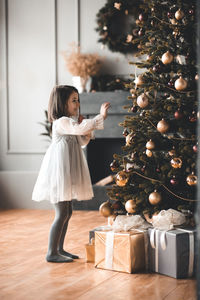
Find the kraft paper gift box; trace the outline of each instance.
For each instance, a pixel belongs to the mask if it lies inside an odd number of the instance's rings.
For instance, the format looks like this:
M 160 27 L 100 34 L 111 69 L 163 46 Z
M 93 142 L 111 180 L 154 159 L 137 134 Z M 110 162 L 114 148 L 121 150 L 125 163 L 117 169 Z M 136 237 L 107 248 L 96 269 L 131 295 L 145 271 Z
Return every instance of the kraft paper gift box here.
M 194 269 L 195 263 L 194 261 L 195 257 L 195 229 L 188 230 L 181 228 L 177 228 L 173 230 L 166 231 L 162 231 L 158 229 L 150 228 L 149 227 L 148 231 L 150 243 L 149 244 L 149 271 L 155 272 L 179 279 L 183 278 L 192 277 L 194 273 Z
M 95 248 L 94 237 L 93 239 L 92 237 L 91 242 L 90 244 L 86 244 L 85 246 L 86 256 L 86 262 L 90 263 L 88 262 L 94 263 L 95 261 Z
M 95 231 L 95 267 L 105 269 L 130 273 L 136 272 L 145 269 L 145 256 L 144 233 L 140 232 L 119 232 L 115 233 L 112 231 L 105 232 L 103 231 Z

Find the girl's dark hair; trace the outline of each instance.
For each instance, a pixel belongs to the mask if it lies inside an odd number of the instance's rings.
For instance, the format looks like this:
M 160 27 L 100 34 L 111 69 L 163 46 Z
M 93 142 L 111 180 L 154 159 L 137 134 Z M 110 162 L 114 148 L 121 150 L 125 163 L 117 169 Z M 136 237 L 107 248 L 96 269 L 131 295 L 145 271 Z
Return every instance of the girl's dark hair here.
M 74 92 L 78 93 L 78 99 L 80 102 L 78 90 L 75 87 L 67 85 L 60 85 L 54 87 L 50 95 L 49 103 L 48 108 L 48 119 L 51 123 L 55 120 L 63 116 L 69 116 L 67 115 L 66 106 L 66 100 L 67 102 L 69 98 L 72 93 Z

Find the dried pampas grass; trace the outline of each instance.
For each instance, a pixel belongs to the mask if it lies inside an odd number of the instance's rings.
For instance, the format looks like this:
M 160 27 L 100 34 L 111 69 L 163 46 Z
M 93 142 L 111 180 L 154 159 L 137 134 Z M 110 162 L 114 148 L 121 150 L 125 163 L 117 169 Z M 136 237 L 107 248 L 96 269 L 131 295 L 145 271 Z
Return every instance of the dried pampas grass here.
M 84 54 L 80 52 L 80 47 L 78 46 L 72 45 L 71 50 L 72 51 L 63 51 L 62 54 L 64 58 L 66 66 L 66 67 L 70 73 L 74 76 L 79 76 L 86 79 L 90 76 L 94 76 L 98 73 L 100 69 L 102 64 L 103 58 L 101 57 L 97 54 Z

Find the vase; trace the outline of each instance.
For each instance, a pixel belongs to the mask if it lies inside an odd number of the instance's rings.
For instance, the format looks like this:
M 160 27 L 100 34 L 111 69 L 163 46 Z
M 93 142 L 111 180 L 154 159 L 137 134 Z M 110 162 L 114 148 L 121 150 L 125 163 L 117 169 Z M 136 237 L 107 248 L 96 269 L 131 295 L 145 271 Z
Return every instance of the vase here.
M 72 78 L 72 82 L 74 87 L 77 88 L 78 92 L 81 93 L 86 92 L 90 92 L 91 88 L 91 84 L 92 80 L 91 77 L 84 78 L 79 76 L 73 76 Z

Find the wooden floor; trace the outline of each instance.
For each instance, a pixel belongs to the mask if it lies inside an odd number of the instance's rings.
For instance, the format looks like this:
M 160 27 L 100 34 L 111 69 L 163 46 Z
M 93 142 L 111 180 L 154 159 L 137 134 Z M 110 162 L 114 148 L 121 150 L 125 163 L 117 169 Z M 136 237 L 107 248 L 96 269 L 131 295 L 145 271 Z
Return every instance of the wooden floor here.
M 0 211 L 0 300 L 58 300 L 65 299 L 69 300 L 73 299 L 84 300 L 105 300 L 109 299 L 116 300 L 120 299 L 133 300 L 158 300 L 162 299 L 169 300 L 189 300 L 196 299 L 195 279 L 178 280 L 165 276 L 157 274 L 129 274 L 97 269 L 90 263 L 85 263 L 85 250 L 84 246 L 88 241 L 88 231 L 96 226 L 106 224 L 106 220 L 96 211 L 74 211 L 70 222 L 65 249 L 79 255 L 80 259 L 70 263 L 61 264 L 47 263 L 45 260 L 50 225 L 53 219 L 53 211 L 37 210 L 10 210 L 10 211 Z

